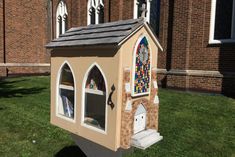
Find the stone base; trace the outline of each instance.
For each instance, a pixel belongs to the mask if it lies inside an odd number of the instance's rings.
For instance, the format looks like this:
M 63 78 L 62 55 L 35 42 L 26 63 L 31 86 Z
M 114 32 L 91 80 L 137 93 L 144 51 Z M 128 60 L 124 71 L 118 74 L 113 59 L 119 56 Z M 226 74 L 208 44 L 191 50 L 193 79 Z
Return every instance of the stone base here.
M 81 150 L 85 153 L 87 157 L 121 157 L 125 154 L 133 152 L 133 148 L 131 148 L 127 150 L 122 149 L 118 149 L 116 152 L 106 148 L 100 145 L 90 141 L 84 138 L 77 135 L 71 134 L 72 137 L 75 142 Z

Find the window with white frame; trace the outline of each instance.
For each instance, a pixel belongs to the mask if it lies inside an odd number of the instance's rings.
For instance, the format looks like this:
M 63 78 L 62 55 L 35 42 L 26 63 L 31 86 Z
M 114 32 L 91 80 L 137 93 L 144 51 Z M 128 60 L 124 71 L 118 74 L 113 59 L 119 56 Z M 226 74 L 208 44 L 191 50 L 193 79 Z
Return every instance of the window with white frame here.
M 61 69 L 59 73 L 59 80 L 58 91 L 58 95 L 57 100 L 58 98 L 57 105 L 57 113 L 61 116 L 72 119 L 74 119 L 74 95 L 75 97 L 74 91 L 75 93 L 74 84 L 74 79 L 73 74 L 70 67 L 69 67 L 67 63 L 65 63 Z
M 210 43 L 217 43 L 230 42 L 234 42 L 235 40 L 235 0 L 212 0 L 211 7 L 211 17 L 210 36 Z
M 132 96 L 137 96 L 146 95 L 150 93 L 151 72 L 151 55 L 149 43 L 146 37 L 145 36 L 141 36 L 136 43 L 134 50 L 133 60 L 133 64 L 132 83 Z
M 140 17 L 144 17 L 149 23 L 150 21 L 150 9 L 151 1 L 153 0 L 134 0 L 134 12 L 133 14 L 135 19 Z
M 65 32 L 68 28 L 68 17 L 67 8 L 65 2 L 62 0 L 61 0 L 58 5 L 57 7 L 56 16 L 56 38 L 60 37 L 58 36 L 60 35 L 64 33 L 65 33 Z
M 85 77 L 85 85 L 83 93 L 83 119 L 83 123 L 93 128 L 103 131 L 105 131 L 106 125 L 106 97 L 107 99 L 106 92 L 106 82 L 102 73 L 96 65 L 95 66 L 94 64 Z
M 93 24 L 94 24 L 104 23 L 104 4 L 103 0 L 88 0 L 87 9 L 87 23 L 88 25 Z
M 161 0 L 134 0 L 134 10 L 133 15 L 135 19 L 138 18 L 142 17 L 146 19 L 146 20 L 151 26 L 153 31 L 154 31 L 156 35 L 159 35 L 160 17 L 160 4 Z

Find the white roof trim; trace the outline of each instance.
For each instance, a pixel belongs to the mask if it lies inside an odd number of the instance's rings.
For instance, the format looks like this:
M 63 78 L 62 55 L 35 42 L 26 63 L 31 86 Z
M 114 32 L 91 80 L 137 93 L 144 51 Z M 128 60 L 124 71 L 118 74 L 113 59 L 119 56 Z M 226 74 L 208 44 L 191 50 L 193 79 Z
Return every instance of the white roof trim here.
M 147 23 L 146 21 L 144 24 L 144 25 L 146 29 L 154 41 L 160 49 L 162 52 L 163 50 L 163 49 L 161 45 L 156 37 L 153 33 L 148 24 Z
M 123 43 L 127 41 L 130 37 L 138 31 L 144 26 L 142 25 L 140 25 L 137 29 L 130 34 L 121 41 L 118 43 L 118 46 L 122 45 Z
M 130 37 L 138 31 L 144 26 L 145 27 L 147 31 L 150 35 L 153 40 L 162 52 L 163 50 L 163 49 L 161 45 L 156 37 L 153 33 L 146 21 L 145 21 L 143 25 L 141 25 L 137 28 L 136 29 L 135 31 L 134 31 L 126 37 L 121 41 L 119 42 L 118 46 L 122 45 L 123 43 L 127 41 Z

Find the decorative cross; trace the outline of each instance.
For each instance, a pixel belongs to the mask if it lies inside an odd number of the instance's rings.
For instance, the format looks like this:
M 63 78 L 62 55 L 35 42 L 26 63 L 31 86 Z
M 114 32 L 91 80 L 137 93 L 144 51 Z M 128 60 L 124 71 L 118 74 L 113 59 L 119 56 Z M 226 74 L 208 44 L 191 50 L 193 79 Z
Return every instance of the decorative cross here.
M 141 17 L 145 18 L 146 16 L 147 10 L 146 6 L 147 7 L 146 3 L 143 3 L 141 7 Z

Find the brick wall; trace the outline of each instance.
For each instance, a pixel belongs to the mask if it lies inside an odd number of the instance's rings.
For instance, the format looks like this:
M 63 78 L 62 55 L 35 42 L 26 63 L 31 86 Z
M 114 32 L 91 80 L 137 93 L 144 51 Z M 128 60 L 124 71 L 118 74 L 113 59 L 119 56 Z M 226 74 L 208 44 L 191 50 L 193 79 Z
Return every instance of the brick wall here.
M 205 0 L 196 1 L 190 0 L 177 0 L 173 1 L 167 0 L 162 0 L 161 3 L 160 32 L 160 41 L 164 48 L 164 52 L 159 52 L 158 61 L 158 68 L 165 69 L 172 72 L 159 75 L 159 83 L 165 82 L 167 88 L 168 87 L 195 90 L 218 92 L 235 91 L 235 86 L 228 87 L 229 82 L 226 80 L 235 81 L 234 77 L 235 69 L 235 44 L 209 44 L 211 2 L 211 0 Z M 223 76 L 221 77 L 208 77 L 203 75 L 196 77 L 189 77 L 187 73 L 180 75 L 174 74 L 173 70 L 191 70 L 214 71 L 220 72 Z M 166 77 L 163 75 L 169 75 Z M 223 79 L 225 78 L 231 78 L 229 79 Z M 226 88 L 222 87 L 226 86 Z
M 122 9 L 123 7 L 122 12 L 123 12 L 122 17 L 123 20 L 128 19 L 132 19 L 133 17 L 133 13 L 134 7 L 133 9 L 134 5 L 134 0 L 122 0 L 124 1 L 122 5 Z
M 44 47 L 46 43 L 50 40 L 48 34 L 50 35 L 50 26 L 48 29 L 48 1 L 24 1 L 7 0 L 5 3 L 5 43 L 6 63 L 49 63 L 49 54 Z M 42 72 L 44 68 L 35 68 L 41 70 L 24 70 L 24 68 L 18 67 L 20 68 L 14 67 L 8 67 L 9 74 L 18 73 L 37 73 Z M 45 71 L 49 71 L 46 68 Z M 1 55 L 1 59 L 3 58 Z
M 234 86 L 228 87 L 229 81 L 234 80 L 235 54 L 235 44 L 220 44 L 214 45 L 208 44 L 209 40 L 210 22 L 211 0 L 202 0 L 198 1 L 188 0 L 161 0 L 160 15 L 160 29 L 159 38 L 164 50 L 158 53 L 158 69 L 166 69 L 172 73 L 163 73 L 158 75 L 159 84 L 168 87 L 186 89 L 205 89 L 201 87 L 206 85 L 199 79 L 186 77 L 188 74 L 180 75 L 174 74 L 173 70 L 193 70 L 216 71 L 220 72 L 225 77 L 216 77 L 212 79 L 218 79 L 216 85 L 206 89 L 210 91 L 228 91 L 235 90 Z M 6 3 L 6 42 L 6 63 L 49 63 L 49 53 L 43 46 L 55 37 L 55 21 L 56 10 L 59 0 L 52 0 L 52 8 L 50 5 L 50 0 L 40 1 L 21 1 L 7 0 Z M 133 18 L 133 12 L 134 0 L 104 0 L 105 5 L 104 9 L 105 15 L 105 22 Z M 69 22 L 69 27 L 87 26 L 87 0 L 64 0 L 67 5 Z M 43 68 L 33 71 L 38 68 L 30 68 L 34 70 L 25 71 L 22 67 L 18 69 L 16 68 L 8 67 L 9 73 L 14 73 L 41 72 Z M 0 3 L 0 24 L 3 26 L 3 0 Z M 3 40 L 0 40 L 0 63 L 3 63 Z M 3 39 L 3 27 L 0 27 L 0 38 Z M 201 75 L 205 83 L 208 82 L 210 79 Z M 0 67 L 3 71 L 6 68 Z
M 222 90 L 221 86 L 222 82 L 222 79 L 221 78 L 209 77 L 190 76 L 189 78 L 190 90 L 199 91 L 208 91 L 216 93 L 218 93 Z

